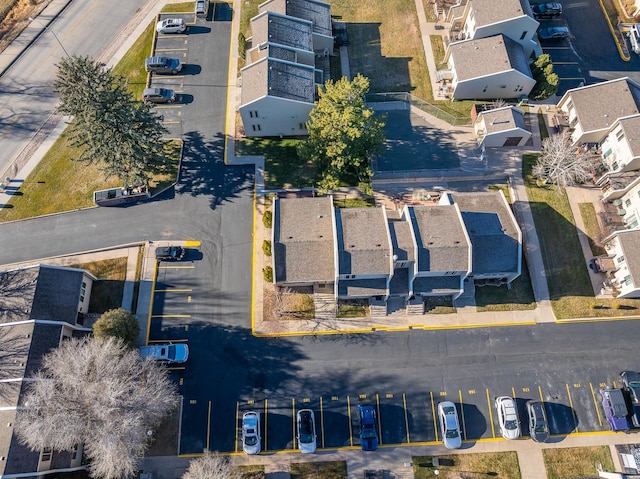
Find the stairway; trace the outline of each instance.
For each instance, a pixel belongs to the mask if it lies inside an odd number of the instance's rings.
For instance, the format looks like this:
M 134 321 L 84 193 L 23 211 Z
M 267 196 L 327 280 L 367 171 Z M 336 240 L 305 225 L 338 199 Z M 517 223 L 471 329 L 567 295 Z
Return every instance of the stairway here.
M 322 293 L 314 293 L 313 296 L 315 312 L 315 316 L 316 320 L 334 320 L 336 317 L 337 306 L 335 300 L 334 294 Z

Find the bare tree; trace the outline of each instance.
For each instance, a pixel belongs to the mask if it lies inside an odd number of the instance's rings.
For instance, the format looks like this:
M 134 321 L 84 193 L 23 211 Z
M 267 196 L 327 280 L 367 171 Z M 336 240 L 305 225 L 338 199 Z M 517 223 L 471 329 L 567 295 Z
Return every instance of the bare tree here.
M 565 131 L 561 133 L 553 135 L 545 139 L 542 144 L 542 151 L 537 162 L 532 169 L 532 174 L 536 178 L 543 184 L 552 184 L 562 188 L 584 182 L 591 176 L 591 166 L 588 158 L 588 152 L 583 148 L 572 146 L 569 133 Z
M 181 479 L 232 479 L 238 477 L 228 458 L 207 451 L 203 456 L 192 461 L 189 467 Z
M 110 479 L 130 477 L 136 472 L 140 458 L 148 446 L 147 432 L 161 421 L 178 403 L 178 396 L 164 369 L 150 360 L 142 360 L 138 352 L 128 349 L 120 340 L 87 337 L 66 342 L 43 357 L 42 369 L 34 375 L 34 380 L 26 383 L 28 388 L 16 420 L 15 429 L 19 440 L 35 451 L 47 447 L 60 451 L 72 449 L 76 444 L 84 444 L 84 451 L 90 462 L 90 476 Z

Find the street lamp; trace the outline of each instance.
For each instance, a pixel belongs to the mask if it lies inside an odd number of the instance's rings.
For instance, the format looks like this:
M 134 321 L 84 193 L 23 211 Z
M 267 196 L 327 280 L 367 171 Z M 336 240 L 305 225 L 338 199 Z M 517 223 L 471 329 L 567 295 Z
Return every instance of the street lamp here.
M 71 57 L 54 31 L 50 29 L 48 25 L 44 25 L 41 21 L 37 19 L 32 17 L 28 17 L 29 20 L 33 22 L 34 21 L 38 23 L 42 26 L 44 30 L 42 31 L 46 31 L 48 30 L 53 36 L 65 54 L 68 58 L 72 58 Z

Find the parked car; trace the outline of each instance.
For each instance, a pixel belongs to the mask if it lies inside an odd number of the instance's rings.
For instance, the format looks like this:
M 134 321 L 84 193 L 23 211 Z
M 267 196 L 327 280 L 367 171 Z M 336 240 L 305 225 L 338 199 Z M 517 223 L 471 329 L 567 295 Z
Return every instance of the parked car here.
M 449 401 L 445 401 L 438 404 L 438 415 L 441 428 L 441 434 L 444 445 L 447 449 L 459 449 L 462 443 L 456 407 L 454 403 Z
M 197 0 L 195 3 L 195 15 L 198 17 L 202 18 L 206 17 L 207 11 L 207 4 L 206 0 Z
M 178 59 L 170 58 L 162 56 L 156 56 L 154 57 L 150 57 L 145 60 L 145 70 L 149 72 L 161 74 L 175 74 L 179 73 L 182 69 L 182 62 Z
M 510 440 L 518 439 L 520 436 L 520 426 L 516 404 L 513 398 L 506 396 L 501 396 L 496 398 L 495 403 L 495 407 L 497 411 L 500 430 L 503 437 Z
M 547 2 L 549 3 L 532 4 L 531 6 L 534 14 L 534 18 L 538 19 L 549 18 L 553 18 L 561 15 L 563 11 L 561 3 L 555 2 Z
M 175 93 L 172 89 L 158 88 L 145 88 L 143 92 L 142 98 L 144 102 L 149 103 L 159 104 L 166 103 L 171 103 L 175 101 L 176 97 Z
M 526 401 L 526 407 L 529 419 L 529 432 L 532 439 L 537 442 L 546 442 L 549 436 L 548 424 L 545 410 L 544 403 L 537 401 Z
M 315 419 L 313 411 L 309 409 L 303 409 L 298 412 L 296 416 L 297 431 L 297 437 L 299 448 L 301 453 L 314 453 L 316 450 L 316 438 Z
M 358 417 L 360 428 L 360 438 L 362 450 L 367 451 L 373 451 L 377 449 L 378 445 L 378 439 L 375 408 L 370 405 L 358 405 Z
M 186 251 L 184 247 L 178 246 L 168 246 L 166 247 L 156 247 L 155 254 L 156 260 L 161 261 L 178 261 L 182 260 L 186 256 Z
M 258 413 L 251 411 L 243 414 L 242 421 L 242 446 L 244 454 L 252 455 L 259 454 L 261 449 L 260 422 L 260 417 Z
M 170 343 L 166 344 L 157 344 L 140 347 L 139 352 L 143 359 L 147 358 L 151 358 L 157 361 L 164 362 L 168 364 L 183 363 L 187 361 L 189 354 L 188 345 L 180 343 L 177 344 Z
M 182 33 L 186 31 L 187 27 L 185 24 L 183 19 L 179 18 L 169 18 L 157 22 L 156 27 L 156 31 L 161 34 L 176 33 Z
M 607 419 L 613 431 L 626 431 L 630 429 L 628 418 L 629 413 L 622 389 L 602 388 L 600 392 L 602 400 L 602 405 Z
M 630 413 L 630 416 L 633 426 L 637 428 L 640 427 L 640 373 L 633 371 L 624 371 L 619 374 L 625 391 L 629 400 L 628 408 Z
M 538 31 L 538 37 L 543 40 L 561 39 L 568 38 L 570 34 L 568 28 L 563 26 L 558 26 L 556 27 L 551 27 L 540 29 Z

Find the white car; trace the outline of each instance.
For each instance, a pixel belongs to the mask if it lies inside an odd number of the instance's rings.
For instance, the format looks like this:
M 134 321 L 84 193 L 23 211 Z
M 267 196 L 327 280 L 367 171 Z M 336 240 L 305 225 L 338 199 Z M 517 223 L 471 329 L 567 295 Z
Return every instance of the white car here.
M 261 447 L 260 424 L 260 417 L 258 413 L 252 411 L 244 413 L 242 419 L 242 447 L 245 454 L 252 455 L 260 454 Z
M 501 396 L 496 398 L 495 403 L 495 407 L 497 411 L 501 434 L 505 439 L 512 440 L 518 439 L 520 436 L 520 426 L 516 404 L 513 398 L 506 396 Z
M 438 413 L 441 429 L 441 434 L 444 445 L 447 449 L 457 449 L 461 447 L 462 442 L 456 407 L 454 403 L 449 401 L 445 401 L 438 404 Z
M 297 437 L 299 448 L 301 453 L 314 453 L 316 450 L 316 437 L 315 420 L 313 411 L 309 409 L 302 409 L 296 414 L 297 432 Z
M 187 27 L 184 23 L 183 19 L 179 18 L 167 18 L 167 19 L 157 22 L 156 31 L 163 34 L 172 33 L 182 33 L 186 31 Z
M 183 363 L 187 361 L 189 354 L 189 350 L 187 344 L 174 344 L 171 343 L 167 344 L 160 344 L 144 346 L 139 348 L 140 355 L 144 359 L 148 357 L 152 359 L 170 364 L 175 363 Z

